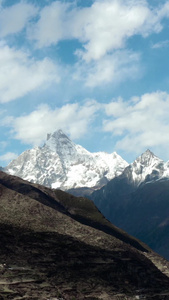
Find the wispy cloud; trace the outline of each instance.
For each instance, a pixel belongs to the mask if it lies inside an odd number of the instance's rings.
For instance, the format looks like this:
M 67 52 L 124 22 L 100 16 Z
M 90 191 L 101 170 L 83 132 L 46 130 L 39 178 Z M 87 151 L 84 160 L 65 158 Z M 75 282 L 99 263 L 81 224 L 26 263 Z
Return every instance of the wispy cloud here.
M 153 93 L 149 94 L 145 94 L 141 97 L 133 98 L 128 102 L 127 102 L 120 98 L 118 101 L 114 101 L 110 103 L 105 106 L 105 110 L 108 118 L 104 120 L 103 125 L 103 130 L 106 132 L 111 132 L 115 136 L 119 138 L 116 144 L 116 148 L 124 150 L 127 152 L 139 153 L 146 148 L 160 147 L 164 149 L 168 148 L 169 140 L 169 135 L 168 131 L 169 125 L 168 113 L 169 109 L 169 94 L 160 91 Z
M 14 48 L 11 48 L 7 45 L 1 42 L 0 47 L 0 103 L 8 102 L 17 98 L 19 98 L 36 89 L 52 82 L 59 82 L 59 71 L 57 67 L 50 59 L 46 58 L 41 60 L 37 60 L 30 57 L 28 53 L 21 50 L 18 50 Z
M 163 40 L 165 41 L 161 41 L 152 45 L 152 48 L 155 49 L 167 47 L 169 46 L 169 40 Z
M 8 152 L 2 155 L 0 155 L 0 162 L 2 163 L 6 163 L 7 164 L 14 159 L 18 157 L 19 156 L 15 153 L 12 152 Z
M 73 80 L 82 80 L 87 87 L 92 87 L 101 86 L 106 84 L 110 84 L 110 83 L 115 85 L 120 83 L 127 79 L 135 79 L 142 76 L 143 70 L 140 63 L 140 54 L 125 50 L 120 50 L 122 51 L 117 51 L 113 54 L 105 55 L 102 59 L 88 63 L 84 63 L 83 61 L 78 62 L 75 66 L 75 71 L 73 74 Z

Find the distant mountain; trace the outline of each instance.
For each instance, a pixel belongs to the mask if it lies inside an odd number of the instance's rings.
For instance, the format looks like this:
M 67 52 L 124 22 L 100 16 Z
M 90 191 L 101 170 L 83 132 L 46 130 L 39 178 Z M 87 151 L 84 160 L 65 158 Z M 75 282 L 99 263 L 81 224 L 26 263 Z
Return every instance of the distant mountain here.
M 58 190 L 52 190 L 46 187 L 27 182 L 17 177 L 0 172 L 0 238 L 1 242 L 0 253 L 0 299 L 39 299 L 88 300 L 133 299 L 167 299 L 169 295 L 169 263 L 151 250 L 148 246 L 119 229 L 106 220 L 91 201 L 83 197 L 77 198 L 65 192 Z
M 9 174 L 18 176 L 31 182 L 37 183 L 54 188 L 60 188 L 63 190 L 74 188 L 86 187 L 95 189 L 104 185 L 111 179 L 121 174 L 122 172 L 128 164 L 125 160 L 123 160 L 115 151 L 111 154 L 105 153 L 106 152 L 91 153 L 81 146 L 73 143 L 60 129 L 52 134 L 48 134 L 47 140 L 43 147 L 39 147 L 23 152 L 18 158 L 14 160 L 5 168 L 3 170 Z
M 164 161 L 160 159 L 149 150 L 147 150 L 125 169 L 121 177 L 125 177 L 129 180 L 128 181 L 133 187 L 137 187 L 143 184 L 154 181 L 164 179 L 168 179 L 169 177 L 169 162 L 165 163 Z
M 136 237 L 139 238 L 145 242 L 157 252 L 169 259 L 169 180 L 169 172 L 168 161 L 166 164 L 149 150 L 147 150 L 130 165 L 125 169 L 121 175 L 112 180 L 100 190 L 94 192 L 90 197 L 99 209 L 104 215 L 108 219 L 117 226 L 125 230 Z

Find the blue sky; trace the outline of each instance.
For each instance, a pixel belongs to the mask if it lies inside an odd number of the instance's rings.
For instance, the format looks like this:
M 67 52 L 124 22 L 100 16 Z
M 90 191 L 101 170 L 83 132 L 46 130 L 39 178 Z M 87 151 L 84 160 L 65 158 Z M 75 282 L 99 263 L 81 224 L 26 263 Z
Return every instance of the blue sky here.
M 169 1 L 155 0 L 84 0 L 68 1 L 36 0 L 20 1 L 0 0 L 0 165 L 5 166 L 11 160 L 27 149 L 43 145 L 47 133 L 51 133 L 60 128 L 76 143 L 80 144 L 91 152 L 101 151 L 116 152 L 129 162 L 133 160 L 148 148 L 165 161 L 169 159 Z

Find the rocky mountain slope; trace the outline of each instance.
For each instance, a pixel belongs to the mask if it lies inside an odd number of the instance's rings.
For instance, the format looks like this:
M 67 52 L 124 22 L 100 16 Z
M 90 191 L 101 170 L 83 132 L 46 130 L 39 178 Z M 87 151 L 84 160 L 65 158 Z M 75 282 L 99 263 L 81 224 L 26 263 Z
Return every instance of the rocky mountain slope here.
M 91 198 L 103 214 L 112 222 L 116 225 L 145 242 L 157 252 L 169 259 L 169 235 L 168 231 L 169 221 L 169 196 L 168 163 L 165 163 L 153 154 L 151 151 L 148 150 L 135 160 L 134 163 L 128 166 L 121 175 L 113 179 L 105 186 L 91 195 Z
M 0 253 L 0 299 L 40 299 L 44 300 L 48 299 L 79 300 L 85 299 L 92 300 L 101 299 L 106 300 L 115 299 L 169 299 L 169 263 L 155 253 L 148 247 L 137 239 L 133 238 L 107 221 L 100 213 L 91 201 L 82 197 L 78 198 L 59 190 L 51 190 L 45 187 L 25 181 L 16 177 L 0 172 L 0 238 L 1 242 Z
M 114 177 L 120 175 L 128 163 L 124 160 L 115 152 L 109 154 L 104 152 L 92 153 L 89 152 L 81 146 L 73 143 L 60 129 L 52 134 L 48 134 L 47 140 L 43 147 L 39 147 L 23 152 L 18 158 L 14 160 L 5 168 L 3 170 L 9 174 L 18 176 L 31 182 L 37 183 L 54 188 L 60 188 L 63 190 L 82 187 L 95 188 L 101 187 Z

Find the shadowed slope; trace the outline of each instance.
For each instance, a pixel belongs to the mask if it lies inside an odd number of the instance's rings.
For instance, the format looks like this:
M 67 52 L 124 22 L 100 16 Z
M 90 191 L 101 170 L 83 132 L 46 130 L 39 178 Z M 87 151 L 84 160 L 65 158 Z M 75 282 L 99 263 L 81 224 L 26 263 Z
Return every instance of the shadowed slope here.
M 99 212 L 92 202 L 84 198 L 76 198 L 64 192 L 52 190 L 26 182 L 16 177 L 10 176 L 0 172 L 0 239 L 1 243 L 0 252 L 0 299 L 55 299 L 53 298 L 72 300 L 93 299 L 137 299 L 138 295 L 144 296 L 148 299 L 165 299 L 162 294 L 169 295 L 169 278 L 160 271 L 146 256 L 151 256 L 156 261 L 156 254 L 143 244 L 126 234 L 124 238 L 119 239 L 112 233 L 114 232 L 123 238 L 123 232 L 109 223 Z M 138 250 L 134 246 L 135 241 L 146 253 Z M 105 233 L 104 226 L 109 229 L 109 234 Z M 164 259 L 163 266 L 167 268 L 167 263 Z M 96 226 L 103 226 L 99 231 Z M 127 238 L 130 244 L 123 241 Z M 89 226 L 93 222 L 95 226 Z
M 19 178 L 14 176 L 8 175 L 6 173 L 0 172 L 0 183 L 6 187 L 22 195 L 24 195 L 54 209 L 67 215 L 78 221 L 83 224 L 88 225 L 95 228 L 103 231 L 118 238 L 123 241 L 130 244 L 140 250 L 145 251 L 150 250 L 146 245 L 129 235 L 125 232 L 114 226 L 107 220 L 103 216 L 96 207 L 92 201 L 86 198 L 82 197 L 75 197 L 67 193 L 60 190 L 52 190 L 48 188 L 25 181 Z
M 111 181 L 103 188 L 95 192 L 90 196 L 91 198 L 99 209 L 112 223 L 126 231 L 130 234 L 140 239 L 146 243 L 155 251 L 169 259 L 169 180 L 161 180 L 154 182 L 150 182 L 146 184 L 142 185 L 135 190 L 128 180 L 119 176 L 119 177 Z

